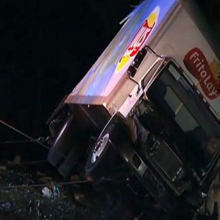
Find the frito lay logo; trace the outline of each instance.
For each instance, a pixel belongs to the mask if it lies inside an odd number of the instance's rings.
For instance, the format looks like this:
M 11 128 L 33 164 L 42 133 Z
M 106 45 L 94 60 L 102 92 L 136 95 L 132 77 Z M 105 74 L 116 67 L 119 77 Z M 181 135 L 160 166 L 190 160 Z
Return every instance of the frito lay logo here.
M 127 50 L 119 62 L 118 62 L 116 70 L 117 72 L 123 69 L 132 59 L 139 51 L 142 47 L 144 43 L 152 31 L 157 21 L 160 10 L 159 6 L 157 6 L 145 21 L 141 28 L 139 30 L 134 38 L 130 44 Z
M 220 64 L 215 60 L 214 60 L 209 64 L 206 58 L 201 50 L 197 48 L 195 48 L 190 51 L 187 54 L 184 59 L 184 63 L 186 67 L 189 71 L 199 82 L 202 89 L 207 97 L 212 100 L 218 97 L 220 93 Z

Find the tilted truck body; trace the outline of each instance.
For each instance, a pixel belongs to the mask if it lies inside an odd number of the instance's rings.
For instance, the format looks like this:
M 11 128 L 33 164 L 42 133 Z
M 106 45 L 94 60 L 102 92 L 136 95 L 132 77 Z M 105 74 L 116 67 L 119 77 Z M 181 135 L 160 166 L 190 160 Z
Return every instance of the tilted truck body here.
M 136 85 L 128 78 L 126 72 L 128 68 L 137 54 L 143 46 L 147 45 L 160 56 L 164 56 L 171 57 L 177 61 L 205 97 L 207 101 L 213 108 L 218 117 L 220 113 L 218 76 L 219 78 L 219 62 L 216 56 L 217 48 L 208 41 L 209 32 L 205 28 L 200 17 L 193 19 L 198 13 L 192 10 L 189 6 L 175 0 L 167 1 L 155 1 L 145 1 L 134 10 L 128 17 L 120 31 L 89 71 L 64 102 L 70 104 L 103 105 L 108 111 L 112 115 L 122 107 L 126 99 Z M 134 78 L 139 82 L 159 58 L 148 53 Z M 200 62 L 204 62 L 203 64 L 199 65 Z
M 187 1 L 175 0 L 146 0 L 134 9 L 125 20 L 120 31 L 81 81 L 63 102 L 65 114 L 55 111 L 55 116 L 52 120 L 53 124 L 61 124 L 60 128 L 53 132 L 55 140 L 48 157 L 53 165 L 60 165 L 60 171 L 64 176 L 68 175 L 75 162 L 81 160 L 86 161 L 86 174 L 93 180 L 110 175 L 110 169 L 105 169 L 107 159 L 106 155 L 113 148 L 147 191 L 163 209 L 170 213 L 178 213 L 182 206 L 188 214 L 202 205 L 203 196 L 207 191 L 219 165 L 220 140 L 219 142 L 220 128 L 219 120 L 220 114 L 220 66 L 218 58 L 218 48 L 212 41 L 205 23 L 194 5 Z M 90 138 L 97 139 L 87 155 Z M 67 155 L 66 159 L 61 158 L 63 154 Z

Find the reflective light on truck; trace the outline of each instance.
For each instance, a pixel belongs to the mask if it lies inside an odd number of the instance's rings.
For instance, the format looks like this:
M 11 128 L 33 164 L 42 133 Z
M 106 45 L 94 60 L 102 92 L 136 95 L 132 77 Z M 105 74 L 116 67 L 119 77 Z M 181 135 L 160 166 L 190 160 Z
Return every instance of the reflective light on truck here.
M 72 93 L 72 97 L 77 96 L 77 103 L 84 103 L 88 98 L 90 103 L 96 103 L 100 97 L 106 97 L 112 92 L 116 85 L 126 73 L 127 68 L 130 66 L 138 52 L 147 44 L 150 39 L 154 37 L 167 14 L 178 2 L 177 0 L 168 0 L 170 1 L 162 0 L 147 0 L 149 1 L 144 1 L 138 6 L 134 10 L 130 15 L 126 21 L 122 28 L 115 38 L 108 47 L 99 58 L 83 79 Z
M 116 73 L 122 70 L 137 54 L 140 50 L 144 44 L 146 40 L 149 36 L 157 22 L 158 17 L 160 12 L 160 8 L 158 5 L 151 13 L 145 21 L 128 47 L 125 53 L 118 63 L 116 69 Z

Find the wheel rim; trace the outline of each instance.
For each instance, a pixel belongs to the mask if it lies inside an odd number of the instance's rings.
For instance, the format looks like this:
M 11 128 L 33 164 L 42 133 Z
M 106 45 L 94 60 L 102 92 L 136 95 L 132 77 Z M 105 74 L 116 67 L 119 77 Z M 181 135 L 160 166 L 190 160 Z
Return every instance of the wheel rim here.
M 108 133 L 106 134 L 101 138 L 97 141 L 96 145 L 93 151 L 91 159 L 91 163 L 95 163 L 100 156 L 103 152 L 106 147 L 109 140 L 109 135 Z

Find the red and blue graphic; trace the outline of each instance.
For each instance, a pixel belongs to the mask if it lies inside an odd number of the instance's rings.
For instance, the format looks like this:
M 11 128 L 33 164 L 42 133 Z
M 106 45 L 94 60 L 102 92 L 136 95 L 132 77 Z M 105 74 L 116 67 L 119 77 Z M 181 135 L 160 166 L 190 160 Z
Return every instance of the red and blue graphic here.
M 138 52 L 143 46 L 149 43 L 158 32 L 159 29 L 165 19 L 176 5 L 179 4 L 179 0 L 145 0 L 131 12 L 128 19 L 122 28 L 103 53 L 81 81 L 76 87 L 71 94 L 71 96 L 76 98 L 76 103 L 89 104 L 96 103 L 104 97 L 109 96 L 116 85 L 124 74 Z

